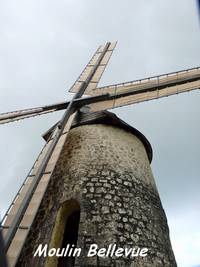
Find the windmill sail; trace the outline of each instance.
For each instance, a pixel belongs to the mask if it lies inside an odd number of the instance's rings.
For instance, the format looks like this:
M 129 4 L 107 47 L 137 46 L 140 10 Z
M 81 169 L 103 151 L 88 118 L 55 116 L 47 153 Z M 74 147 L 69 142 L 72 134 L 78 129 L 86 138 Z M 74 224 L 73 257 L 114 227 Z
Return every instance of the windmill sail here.
M 103 45 L 99 46 L 99 47 L 79 77 L 69 91 L 74 93 L 78 92 L 82 85 L 89 79 L 89 81 L 85 90 L 85 94 L 89 94 L 91 90 L 96 88 L 101 77 L 107 65 L 115 47 L 117 42 L 107 43 Z M 0 114 L 0 124 L 3 124 L 20 120 L 37 116 L 68 108 L 67 107 L 68 103 L 66 102 L 58 103 L 46 106 L 40 107 L 21 110 L 10 112 Z M 90 80 L 90 76 L 92 76 Z
M 89 104 L 91 111 L 97 111 L 116 108 L 121 106 L 133 104 L 168 96 L 189 91 L 194 90 L 200 88 L 200 68 L 198 67 L 196 68 L 190 69 L 183 71 L 157 76 L 152 77 L 145 79 L 113 85 L 96 89 L 90 92 L 90 95 L 94 96 L 97 95 L 103 95 L 107 93 L 109 94 L 107 100 L 96 103 Z
M 33 117 L 47 114 L 53 112 L 63 110 L 67 108 L 70 102 L 66 101 L 67 102 L 62 102 L 42 107 L 21 110 L 5 113 L 0 114 L 0 124 L 4 124 L 21 120 L 28 118 L 32 118 Z M 104 94 L 104 95 L 89 97 L 79 98 L 74 100 L 73 102 L 75 107 L 78 109 L 86 105 L 90 104 L 94 102 L 102 101 L 107 99 L 108 94 Z
M 101 45 L 97 50 L 83 71 L 71 88 L 69 91 L 72 92 L 77 92 L 81 86 L 87 79 L 90 76 L 94 69 L 98 61 L 101 57 L 103 53 L 105 53 L 104 54 L 98 67 L 88 85 L 85 91 L 85 94 L 89 94 L 90 91 L 96 88 L 101 77 L 107 65 L 115 47 L 117 43 L 118 42 L 112 42 L 114 43 L 110 43 L 109 46 L 106 47 L 107 44 Z M 106 52 L 105 50 L 106 48 Z
M 15 266 L 16 263 L 29 231 L 35 217 L 40 204 L 45 193 L 49 182 L 61 152 L 69 131 L 75 115 L 77 113 L 73 113 L 70 117 L 64 129 L 63 133 L 59 139 L 56 146 L 40 179 L 37 184 L 28 206 L 24 214 L 22 214 L 21 221 L 13 238 L 9 246 L 7 252 L 7 256 L 10 267 Z M 16 217 L 19 210 L 23 202 L 26 201 L 27 192 L 30 190 L 32 185 L 35 181 L 36 176 L 45 156 L 55 137 L 56 132 L 54 132 L 54 136 L 47 142 L 27 177 L 24 182 L 18 193 L 12 203 L 8 211 L 4 217 L 2 222 L 3 234 L 4 238 L 5 238 Z
M 26 111 L 24 112 L 20 110 L 21 111 L 13 112 L 9 113 L 5 115 L 3 114 L 0 115 L 0 124 L 3 124 L 12 122 L 29 118 L 41 115 L 48 114 L 48 113 L 56 111 L 56 109 L 51 109 L 47 111 L 42 111 L 42 108 L 41 110 L 35 109 L 37 110 Z
M 94 80 L 99 71 L 99 66 L 108 60 L 105 57 L 112 43 L 108 43 L 104 46 L 99 48 L 98 52 L 100 55 L 95 63 L 91 63 L 93 67 L 92 72 L 90 72 L 81 85 L 73 98 L 70 102 L 65 102 L 60 104 L 59 109 L 67 108 L 60 122 L 55 129 L 40 155 L 39 156 L 33 167 L 5 216 L 2 222 L 3 233 L 6 246 L 8 260 L 10 267 L 14 267 L 16 263 L 24 244 L 31 227 L 52 175 L 57 162 L 59 158 L 76 113 L 77 106 L 74 105 L 74 102 L 83 95 L 89 84 L 92 79 Z M 50 105 L 52 106 L 20 111 L 1 115 L 2 121 L 10 120 L 41 114 L 44 112 L 58 110 L 58 105 Z
M 0 114 L 0 124 L 3 124 L 16 121 L 41 115 L 64 109 L 66 109 L 68 105 L 69 102 L 62 102 L 58 103 L 41 107 L 26 109 L 9 112 Z
M 122 106 L 160 98 L 163 97 L 180 93 L 197 89 L 199 88 L 200 71 L 199 67 L 183 71 L 175 72 L 134 81 L 112 85 L 94 89 L 85 93 L 91 96 L 91 98 L 76 99 L 74 102 L 78 107 L 85 105 L 90 104 L 91 111 L 95 111 L 109 109 Z M 0 124 L 12 122 L 27 118 L 45 114 L 56 111 L 62 110 L 67 108 L 69 102 L 61 102 L 58 103 L 41 107 L 35 108 L 26 109 L 17 111 L 5 113 L 0 114 Z

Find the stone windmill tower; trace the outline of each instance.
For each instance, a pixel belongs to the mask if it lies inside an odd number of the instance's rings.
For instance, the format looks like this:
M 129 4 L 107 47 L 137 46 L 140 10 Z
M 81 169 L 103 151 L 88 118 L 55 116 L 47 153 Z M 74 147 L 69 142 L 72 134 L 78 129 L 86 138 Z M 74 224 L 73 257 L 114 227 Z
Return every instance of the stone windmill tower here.
M 200 88 L 200 68 L 196 68 L 135 81 L 98 88 L 97 85 L 115 47 L 116 43 L 107 43 L 98 48 L 96 52 L 80 76 L 70 90 L 75 95 L 70 102 L 64 102 L 42 107 L 1 114 L 0 123 L 6 123 L 64 109 L 65 113 L 59 122 L 46 132 L 43 137 L 46 143 L 28 175 L 4 217 L 1 224 L 7 258 L 10 267 L 41 266 L 49 267 L 74 266 L 112 266 L 175 267 L 176 263 L 170 243 L 167 221 L 159 196 L 152 173 L 150 165 L 152 158 L 152 147 L 144 135 L 106 110 L 121 106 L 158 98 L 192 90 Z M 87 253 L 93 243 L 100 248 L 107 248 L 105 256 L 99 254 L 89 258 Z M 118 248 L 135 249 L 132 257 L 118 256 L 114 253 Z M 148 249 L 147 256 L 143 257 L 136 254 L 144 247 Z M 53 255 L 57 248 L 60 248 L 60 257 Z M 40 246 L 42 256 L 34 255 Z M 81 248 L 81 253 L 77 252 L 74 247 Z M 62 255 L 61 250 L 66 252 L 67 256 Z M 84 94 L 88 96 L 82 98 Z

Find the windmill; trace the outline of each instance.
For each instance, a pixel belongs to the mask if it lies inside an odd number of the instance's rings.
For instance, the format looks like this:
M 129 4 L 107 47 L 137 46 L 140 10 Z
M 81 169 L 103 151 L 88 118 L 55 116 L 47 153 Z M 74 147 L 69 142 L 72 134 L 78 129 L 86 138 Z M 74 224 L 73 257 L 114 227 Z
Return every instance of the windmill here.
M 200 69 L 199 67 L 147 78 L 103 87 L 98 87 L 98 83 L 106 67 L 116 45 L 116 42 L 111 43 L 109 42 L 99 47 L 81 74 L 72 86 L 69 91 L 74 93 L 73 100 L 40 107 L 21 110 L 0 114 L 0 124 L 4 124 L 61 110 L 65 110 L 64 114 L 59 122 L 46 132 L 43 137 L 46 141 L 45 145 L 5 215 L 1 223 L 1 228 L 3 233 L 5 248 L 10 267 L 21 266 L 19 262 L 21 255 L 25 255 L 24 248 L 32 228 L 45 195 L 47 192 L 53 175 L 71 131 L 75 124 L 81 125 L 85 125 L 92 121 L 101 124 L 115 124 L 132 133 L 138 137 L 142 142 L 145 148 L 149 161 L 151 161 L 152 155 L 151 147 L 145 137 L 135 129 L 133 129 L 109 113 L 106 113 L 106 110 L 133 104 L 190 91 L 200 88 Z M 171 249 L 169 240 L 166 239 L 168 243 L 167 247 L 169 252 L 167 257 L 173 266 L 176 266 Z M 31 266 L 42 266 L 40 262 Z M 112 266 L 108 263 L 101 266 Z M 50 264 L 46 266 L 58 266 Z M 105 215 L 107 215 L 106 208 L 105 206 Z M 78 204 L 74 203 L 72 205 L 76 206 Z M 75 266 L 70 264 L 68 261 L 69 266 Z M 125 212 L 121 209 L 122 214 Z M 91 193 L 94 192 L 90 189 Z

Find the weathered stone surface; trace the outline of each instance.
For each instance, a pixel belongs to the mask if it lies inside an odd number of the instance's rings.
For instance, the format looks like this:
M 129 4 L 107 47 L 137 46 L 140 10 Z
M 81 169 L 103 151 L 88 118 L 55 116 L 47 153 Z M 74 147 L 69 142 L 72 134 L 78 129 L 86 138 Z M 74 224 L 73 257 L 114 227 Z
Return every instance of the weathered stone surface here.
M 33 266 L 44 266 L 45 262 L 45 258 L 33 258 L 33 253 L 39 244 L 49 244 L 50 242 L 56 216 L 60 205 L 67 200 L 74 199 L 78 201 L 81 208 L 81 212 L 78 242 L 77 247 L 82 247 L 82 257 L 76 258 L 75 266 L 79 267 L 88 266 L 111 267 L 109 266 L 144 267 L 175 267 L 176 265 L 169 238 L 169 232 L 166 217 L 160 201 L 145 149 L 142 143 L 137 137 L 130 133 L 116 127 L 98 124 L 99 125 L 87 125 L 78 127 L 71 130 L 66 143 L 62 154 L 59 160 L 35 221 L 19 260 L 18 267 Z M 123 257 L 117 258 L 86 257 L 88 248 L 92 243 L 96 243 L 100 247 L 108 247 L 109 244 L 117 244 L 118 247 L 146 247 L 149 249 L 147 257 L 139 257 L 132 259 Z

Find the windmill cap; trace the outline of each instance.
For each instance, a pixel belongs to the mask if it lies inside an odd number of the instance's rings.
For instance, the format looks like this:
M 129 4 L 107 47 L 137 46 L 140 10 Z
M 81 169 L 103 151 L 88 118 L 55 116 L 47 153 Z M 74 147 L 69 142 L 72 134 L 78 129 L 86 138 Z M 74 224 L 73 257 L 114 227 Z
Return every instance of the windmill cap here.
M 72 128 L 78 127 L 82 125 L 100 124 L 111 125 L 125 130 L 126 131 L 131 133 L 137 137 L 143 144 L 147 153 L 148 158 L 150 163 L 151 163 L 153 155 L 153 153 L 152 148 L 150 143 L 147 139 L 142 133 L 119 118 L 113 113 L 108 111 L 90 112 L 85 108 L 83 108 L 79 111 L 78 111 L 77 115 L 74 120 L 72 126 Z M 43 138 L 47 141 L 48 141 L 58 123 L 57 123 L 51 127 L 48 131 L 43 134 Z

